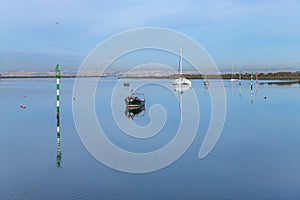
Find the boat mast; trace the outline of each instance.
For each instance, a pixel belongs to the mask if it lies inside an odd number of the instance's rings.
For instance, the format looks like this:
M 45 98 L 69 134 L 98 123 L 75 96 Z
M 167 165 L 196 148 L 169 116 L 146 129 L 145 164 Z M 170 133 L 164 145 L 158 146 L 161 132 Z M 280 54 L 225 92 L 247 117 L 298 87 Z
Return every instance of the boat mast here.
M 182 49 L 180 49 L 180 60 L 179 67 L 180 69 L 179 68 L 180 72 L 180 77 L 182 77 Z
M 233 79 L 233 60 L 232 62 L 232 67 L 231 65 L 232 70 L 231 75 L 231 79 Z

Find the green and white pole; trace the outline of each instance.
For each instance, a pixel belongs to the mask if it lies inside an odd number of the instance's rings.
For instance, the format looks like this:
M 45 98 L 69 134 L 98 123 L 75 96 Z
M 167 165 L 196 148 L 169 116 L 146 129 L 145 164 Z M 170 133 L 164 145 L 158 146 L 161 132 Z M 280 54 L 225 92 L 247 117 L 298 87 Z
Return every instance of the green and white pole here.
M 59 65 L 57 64 L 55 69 L 56 71 L 56 109 L 57 127 L 57 154 L 56 165 L 59 169 L 61 166 L 61 158 L 60 137 L 60 74 Z
M 250 83 L 251 97 L 251 104 L 253 104 L 253 72 L 251 72 L 251 75 L 250 80 L 251 78 Z
M 57 134 L 60 135 L 60 122 L 59 124 L 60 118 L 60 74 L 59 65 L 57 64 L 55 69 L 56 71 L 56 101 L 57 99 L 56 104 L 56 108 L 57 124 Z
M 251 71 L 251 73 L 250 77 L 251 75 L 250 80 L 250 85 L 251 91 L 252 93 L 253 85 L 253 73 Z

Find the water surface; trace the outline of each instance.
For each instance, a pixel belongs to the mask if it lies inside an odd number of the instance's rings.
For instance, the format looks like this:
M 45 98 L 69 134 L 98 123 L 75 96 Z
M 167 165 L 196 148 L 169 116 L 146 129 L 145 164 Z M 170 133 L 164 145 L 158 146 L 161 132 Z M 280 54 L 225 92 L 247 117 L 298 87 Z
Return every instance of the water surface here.
M 209 124 L 211 113 L 211 105 L 209 91 L 204 86 L 202 80 L 193 80 L 192 84 L 198 99 L 200 108 L 200 121 L 197 135 L 190 148 L 181 158 L 171 165 L 161 170 L 145 174 L 132 174 L 120 172 L 110 168 L 100 163 L 85 149 L 78 136 L 73 119 L 72 110 L 72 92 L 74 79 L 61 79 L 61 142 L 62 160 L 60 169 L 56 165 L 57 149 L 56 126 L 56 81 L 52 79 L 1 79 L 0 84 L 1 111 L 0 154 L 1 159 L 0 172 L 0 199 L 273 199 L 300 199 L 300 193 L 300 122 L 300 103 L 299 85 L 255 85 L 251 94 L 249 81 L 243 81 L 241 85 L 237 82 L 232 83 L 228 81 L 224 81 L 227 98 L 227 109 L 225 125 L 218 143 L 210 154 L 203 160 L 198 159 L 198 153 Z M 178 128 L 180 119 L 180 109 L 176 96 L 165 89 L 151 85 L 146 86 L 141 89 L 146 99 L 146 111 L 132 119 L 128 119 L 125 114 L 124 99 L 120 99 L 120 115 L 127 120 L 131 120 L 140 125 L 146 125 L 150 122 L 149 109 L 153 104 L 161 104 L 165 109 L 168 115 L 165 125 L 160 134 L 146 140 L 133 138 L 123 133 L 115 124 L 110 105 L 110 94 L 117 80 L 113 78 L 106 78 L 100 83 L 95 95 L 97 117 L 104 130 L 110 134 L 106 135 L 117 145 L 130 151 L 139 152 L 147 152 L 163 147 L 174 137 Z M 26 105 L 26 109 L 21 109 L 19 105 Z M 155 80 L 159 82 L 165 82 L 170 80 Z M 213 80 L 210 86 L 213 90 Z M 129 88 L 123 87 L 129 92 Z

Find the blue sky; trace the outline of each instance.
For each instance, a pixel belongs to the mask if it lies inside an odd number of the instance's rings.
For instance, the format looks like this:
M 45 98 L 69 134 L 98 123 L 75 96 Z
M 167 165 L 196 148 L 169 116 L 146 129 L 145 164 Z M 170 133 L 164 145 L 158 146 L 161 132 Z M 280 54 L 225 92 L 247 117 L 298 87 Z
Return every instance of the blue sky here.
M 125 1 L 119 1 L 113 0 L 109 1 L 97 0 L 86 1 L 82 0 L 54 0 L 50 1 L 30 0 L 25 1 L 17 0 L 1 1 L 0 14 L 0 71 L 17 70 L 45 70 L 59 61 L 68 69 L 72 70 L 78 68 L 83 58 L 98 44 L 109 37 L 122 31 L 134 28 L 147 27 L 160 27 L 173 29 L 192 37 L 206 49 L 220 69 L 230 69 L 232 60 L 238 68 L 251 70 L 291 69 L 300 70 L 300 1 L 294 0 L 251 0 L 247 1 L 237 0 L 197 0 L 175 1 L 168 0 L 138 1 L 129 0 Z

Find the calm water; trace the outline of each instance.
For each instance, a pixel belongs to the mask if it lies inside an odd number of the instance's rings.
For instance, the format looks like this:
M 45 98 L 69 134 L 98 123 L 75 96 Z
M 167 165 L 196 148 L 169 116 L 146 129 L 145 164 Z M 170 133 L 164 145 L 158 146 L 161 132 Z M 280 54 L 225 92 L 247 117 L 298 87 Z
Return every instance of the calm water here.
M 189 149 L 181 158 L 171 165 L 161 170 L 145 174 L 131 174 L 117 171 L 102 164 L 89 153 L 81 142 L 77 133 L 73 119 L 72 108 L 72 94 L 74 79 L 61 79 L 61 148 L 62 154 L 61 167 L 57 167 L 56 108 L 56 83 L 54 79 L 2 79 L 0 83 L 1 121 L 0 144 L 0 199 L 216 199 L 300 199 L 300 122 L 300 85 L 285 86 L 271 85 L 254 85 L 252 97 L 250 91 L 250 82 L 245 80 L 240 87 L 238 82 L 232 83 L 225 81 L 225 89 L 227 97 L 227 111 L 225 124 L 220 139 L 211 153 L 205 159 L 199 160 L 198 153 L 210 121 L 210 98 L 209 91 L 205 89 L 201 80 L 193 80 L 192 83 L 199 102 L 201 118 L 197 135 Z M 101 82 L 96 92 L 96 111 L 99 122 L 112 141 L 122 148 L 135 152 L 148 152 L 162 147 L 168 143 L 175 135 L 179 125 L 180 108 L 176 96 L 162 87 L 158 87 L 149 84 L 139 90 L 145 94 L 147 109 L 132 119 L 128 119 L 125 113 L 124 99 L 120 99 L 119 115 L 142 126 L 146 125 L 151 121 L 148 108 L 155 104 L 161 104 L 168 115 L 165 125 L 160 134 L 152 138 L 143 140 L 134 138 L 122 133 L 113 120 L 110 104 L 110 95 L 117 79 L 107 78 Z M 154 80 L 158 82 L 169 82 L 169 80 Z M 129 88 L 124 86 L 123 90 L 129 93 Z M 26 105 L 27 109 L 21 109 L 19 105 Z M 182 94 L 183 98 L 189 91 Z

